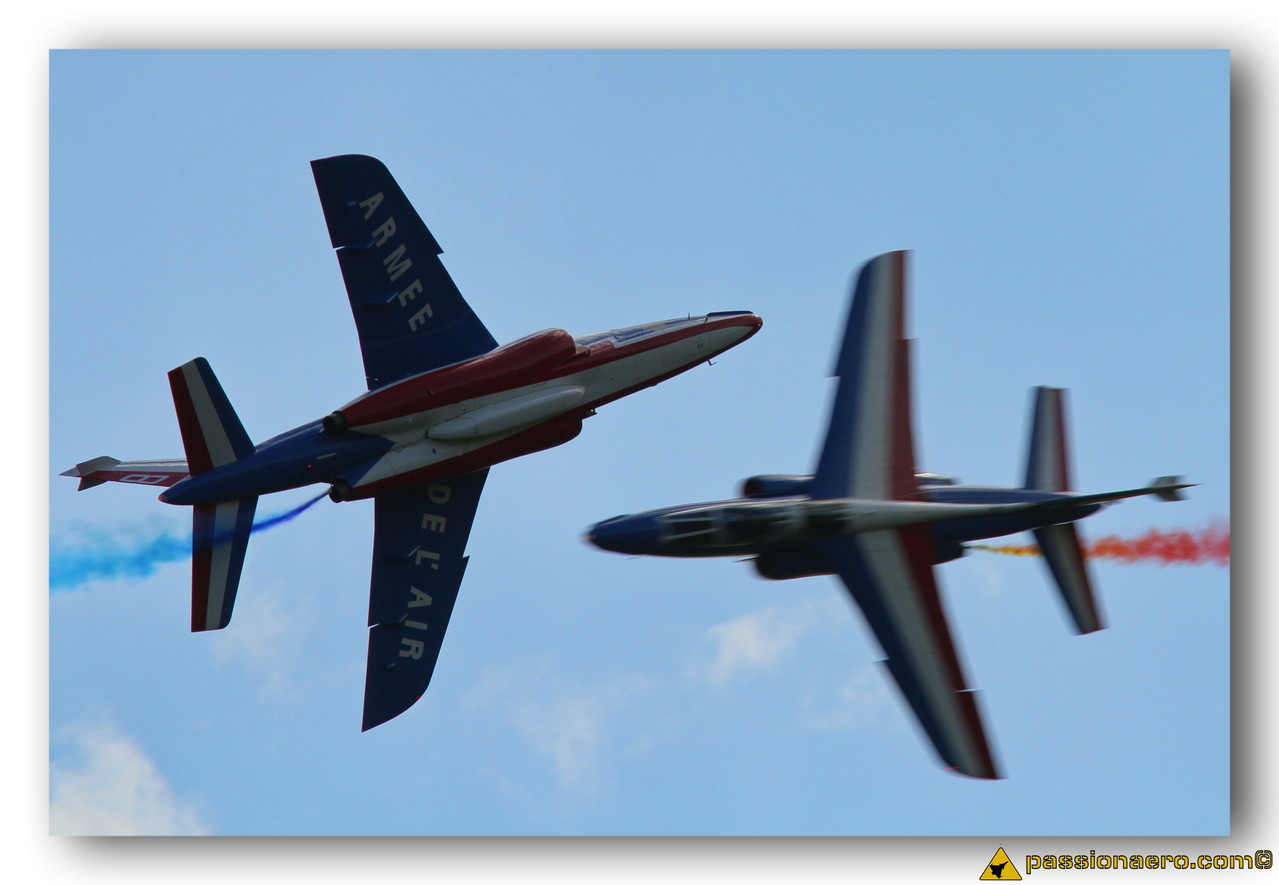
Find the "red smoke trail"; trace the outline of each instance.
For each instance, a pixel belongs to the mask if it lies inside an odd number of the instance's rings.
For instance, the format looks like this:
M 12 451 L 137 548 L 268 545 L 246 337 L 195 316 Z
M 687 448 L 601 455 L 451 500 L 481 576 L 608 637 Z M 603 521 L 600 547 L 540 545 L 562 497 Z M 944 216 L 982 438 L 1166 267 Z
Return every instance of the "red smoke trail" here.
M 1228 523 L 1220 523 L 1198 531 L 1149 529 L 1143 534 L 1134 538 L 1123 538 L 1115 535 L 1107 536 L 1085 544 L 1087 557 L 1113 560 L 1126 564 L 1136 563 L 1177 564 L 1214 564 L 1225 567 L 1230 561 L 1230 531 Z M 1006 555 L 1033 556 L 1041 554 L 1037 545 L 969 545 L 976 548 Z

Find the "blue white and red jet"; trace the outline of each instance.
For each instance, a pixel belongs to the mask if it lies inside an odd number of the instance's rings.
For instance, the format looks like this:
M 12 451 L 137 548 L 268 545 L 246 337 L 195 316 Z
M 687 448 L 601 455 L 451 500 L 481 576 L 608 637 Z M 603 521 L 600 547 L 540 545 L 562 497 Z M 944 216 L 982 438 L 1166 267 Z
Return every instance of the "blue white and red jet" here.
M 875 257 L 860 270 L 834 372 L 839 378 L 825 441 L 813 476 L 761 475 L 745 480 L 741 498 L 667 508 L 609 519 L 588 529 L 586 540 L 605 550 L 634 555 L 751 558 L 760 576 L 775 580 L 837 574 L 863 613 L 886 656 L 886 666 L 946 767 L 976 778 L 999 778 L 1000 774 L 984 732 L 974 692 L 967 687 L 938 592 L 933 566 L 963 556 L 966 542 L 1032 530 L 1079 634 L 1103 628 L 1074 521 L 1096 512 L 1104 503 L 1149 493 L 1165 500 L 1179 500 L 1180 477 L 1162 477 L 1141 488 L 1084 496 L 1070 491 L 1062 389 L 1042 387 L 1035 390 L 1025 482 L 1021 488 L 967 486 L 952 477 L 917 472 L 911 414 L 908 341 L 904 336 L 907 252 L 894 252 Z
M 465 546 L 490 465 L 569 442 L 598 407 L 690 369 L 751 337 L 763 322 L 750 311 L 728 311 L 651 323 L 575 337 L 560 329 L 542 331 L 500 346 L 465 302 L 438 257 L 442 250 L 384 165 L 371 157 L 348 155 L 312 161 L 313 173 L 356 323 L 368 390 L 329 415 L 254 445 L 205 359 L 198 358 L 168 373 L 187 459 L 125 462 L 102 456 L 62 474 L 79 477 L 81 490 L 109 481 L 164 487 L 162 502 L 193 506 L 192 631 L 226 628 L 232 611 L 259 496 L 318 483 L 327 484 L 334 502 L 373 498 L 375 518 L 363 730 L 379 725 L 408 709 L 427 689 L 466 566 Z

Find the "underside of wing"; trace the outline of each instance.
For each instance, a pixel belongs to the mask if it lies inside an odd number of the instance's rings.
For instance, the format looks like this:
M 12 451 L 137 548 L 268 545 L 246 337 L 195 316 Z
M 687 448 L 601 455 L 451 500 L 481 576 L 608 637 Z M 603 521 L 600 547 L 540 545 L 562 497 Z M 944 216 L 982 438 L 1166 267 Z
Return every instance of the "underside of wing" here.
M 899 251 L 880 255 L 862 267 L 853 291 L 845 332 L 833 372 L 839 379 L 826 435 L 813 481 L 812 495 L 821 498 L 848 497 L 879 499 L 907 499 L 916 496 L 915 457 L 911 415 L 909 344 L 904 335 L 907 252 Z
M 380 725 L 411 707 L 428 688 L 467 563 L 465 548 L 488 469 L 420 488 L 375 497 L 375 530 L 369 612 L 370 629 L 362 730 Z
M 464 300 L 438 257 L 442 250 L 386 167 L 372 156 L 346 155 L 312 161 L 312 169 L 332 244 L 337 253 L 358 332 L 369 390 L 406 377 L 486 353 L 496 347 L 496 341 Z
M 971 777 L 994 779 L 1000 776 L 985 734 L 974 691 L 967 688 L 942 606 L 932 569 L 929 538 L 924 527 L 850 535 L 822 542 L 823 552 L 862 611 L 886 655 L 888 669 L 937 752 L 947 766 Z

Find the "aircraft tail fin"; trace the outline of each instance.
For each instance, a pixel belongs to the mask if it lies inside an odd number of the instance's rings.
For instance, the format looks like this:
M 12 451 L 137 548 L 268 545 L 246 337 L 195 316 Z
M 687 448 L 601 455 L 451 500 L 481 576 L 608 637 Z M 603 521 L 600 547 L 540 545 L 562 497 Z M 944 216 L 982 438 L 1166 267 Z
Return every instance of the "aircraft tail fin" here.
M 1041 386 L 1034 389 L 1024 488 L 1045 491 L 1061 492 L 1070 490 L 1070 474 L 1067 443 L 1065 433 L 1065 389 Z
M 195 505 L 193 518 L 192 591 L 191 628 L 193 632 L 223 629 L 230 621 L 248 542 L 252 530 L 257 497 Z
M 252 454 L 254 447 L 206 359 L 200 357 L 172 370 L 168 374 L 189 470 L 193 476 L 230 463 Z

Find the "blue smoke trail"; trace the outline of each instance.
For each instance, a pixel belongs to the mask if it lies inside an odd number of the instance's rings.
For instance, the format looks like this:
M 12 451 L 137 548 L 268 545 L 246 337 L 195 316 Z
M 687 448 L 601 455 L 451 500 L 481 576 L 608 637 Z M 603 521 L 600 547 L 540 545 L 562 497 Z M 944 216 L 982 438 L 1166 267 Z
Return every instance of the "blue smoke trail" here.
M 190 533 L 182 534 L 163 530 L 151 537 L 130 543 L 111 538 L 100 538 L 87 544 L 69 545 L 50 540 L 49 580 L 51 589 L 69 589 L 97 580 L 147 577 L 162 565 L 190 558 L 192 551 L 192 537 Z M 293 520 L 326 496 L 327 491 L 284 513 L 255 522 L 251 531 L 255 534 Z
M 328 495 L 327 491 L 282 514 L 255 522 L 251 530 L 251 535 L 292 520 Z

